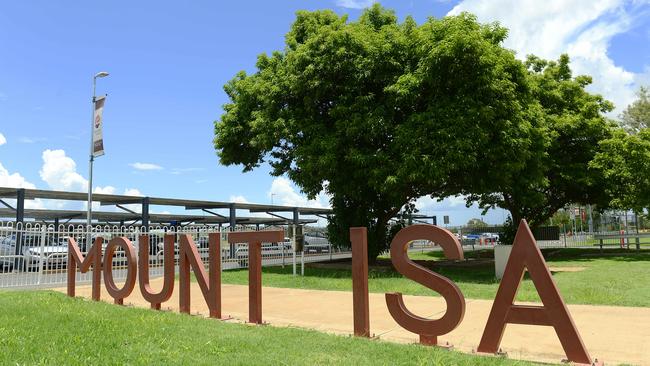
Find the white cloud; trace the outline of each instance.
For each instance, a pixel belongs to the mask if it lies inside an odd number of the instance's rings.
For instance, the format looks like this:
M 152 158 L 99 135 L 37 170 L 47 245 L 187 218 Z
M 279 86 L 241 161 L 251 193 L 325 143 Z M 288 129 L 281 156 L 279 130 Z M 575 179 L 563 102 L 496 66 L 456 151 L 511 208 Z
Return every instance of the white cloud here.
M 634 24 L 636 9 L 646 1 L 604 0 L 550 0 L 546 1 L 528 0 L 463 0 L 448 13 L 453 15 L 466 11 L 476 14 L 481 22 L 498 21 L 510 30 L 505 46 L 516 51 L 519 58 L 524 59 L 527 54 L 534 54 L 546 59 L 557 59 L 561 53 L 568 53 L 571 58 L 574 75 L 587 74 L 593 76 L 593 83 L 589 90 L 600 94 L 615 103 L 617 109 L 613 114 L 617 114 L 634 100 L 634 93 L 639 85 L 639 76 L 616 65 L 607 53 L 610 42 L 614 36 L 629 31 Z
M 0 186 L 4 187 L 33 189 L 36 188 L 34 184 L 26 180 L 23 176 L 18 173 L 14 173 L 10 174 L 8 170 L 0 163 Z
M 27 144 L 32 144 L 46 141 L 47 140 L 46 138 L 38 137 L 31 138 L 29 137 L 22 137 L 18 139 L 19 142 Z
M 78 173 L 76 171 L 76 164 L 73 159 L 67 156 L 64 150 L 51 150 L 47 149 L 42 153 L 43 165 L 39 173 L 42 180 L 48 184 L 49 188 L 56 190 L 72 191 L 81 192 L 86 191 L 88 186 L 88 181 Z
M 467 208 L 464 196 L 448 197 L 439 202 L 437 198 L 427 196 L 423 196 L 415 201 L 415 205 L 419 212 L 419 214 L 436 215 L 438 225 L 444 225 L 443 220 L 444 216 L 449 216 L 450 220 L 450 225 L 454 226 L 463 225 L 471 218 L 480 218 L 491 224 L 501 224 L 507 216 L 507 212 L 502 209 L 493 209 L 488 211 L 486 215 L 482 215 L 482 211 L 476 203 Z
M 140 197 L 144 196 L 141 191 L 135 188 L 128 188 L 126 189 L 125 189 L 123 194 L 129 196 L 136 196 Z M 123 206 L 132 211 L 137 212 L 141 212 L 142 210 L 142 205 L 140 204 L 127 204 Z M 151 213 L 158 213 L 154 210 L 151 210 Z
M 461 195 L 462 196 L 456 196 L 448 197 L 439 202 L 437 198 L 433 198 L 430 196 L 423 196 L 415 201 L 415 206 L 418 210 L 422 211 L 431 210 L 459 210 L 466 209 L 466 204 L 465 197 Z
M 171 170 L 171 174 L 176 175 L 180 175 L 184 173 L 186 173 L 202 171 L 204 170 L 204 168 L 192 167 L 188 168 L 175 168 Z
M 67 156 L 64 150 L 48 150 L 42 151 L 43 165 L 39 172 L 41 179 L 47 184 L 49 189 L 80 192 L 86 192 L 88 185 L 88 181 L 76 171 L 76 164 L 73 159 Z M 87 202 L 77 202 L 35 199 L 35 200 L 25 200 L 25 208 L 74 209 L 81 209 L 85 210 L 87 206 Z M 36 185 L 28 181 L 20 173 L 10 173 L 0 162 L 0 187 L 8 187 L 32 189 L 37 188 Z M 98 186 L 93 188 L 93 192 L 99 194 L 115 194 L 119 191 L 113 186 Z M 144 196 L 137 188 L 128 188 L 123 191 L 123 195 L 138 196 Z M 100 207 L 99 202 L 93 202 L 93 210 L 115 210 L 114 208 Z M 137 212 L 141 210 L 141 205 L 135 204 L 131 205 L 124 205 L 129 209 Z M 11 205 L 15 204 L 15 200 L 6 200 Z
M 290 206 L 325 208 L 329 208 L 329 200 L 326 194 L 322 193 L 317 196 L 315 200 L 310 200 L 305 196 L 296 191 L 294 187 L 288 179 L 283 177 L 278 177 L 273 180 L 270 190 L 268 193 L 268 197 L 273 199 L 274 204 Z
M 329 208 L 329 197 L 324 193 L 319 194 L 316 199 L 310 200 L 305 196 L 297 192 L 292 183 L 287 178 L 279 177 L 273 180 L 271 187 L 267 194 L 269 201 L 276 205 L 295 207 Z M 228 201 L 238 203 L 251 203 L 244 195 L 231 195 Z M 260 212 L 247 212 L 243 215 L 251 217 L 275 217 L 266 213 Z M 325 225 L 327 221 L 321 218 L 317 218 L 319 225 Z M 280 216 L 287 217 L 286 213 L 280 213 Z
M 33 189 L 37 187 L 34 184 L 26 180 L 23 176 L 18 173 L 10 173 L 0 162 L 0 187 L 20 188 Z M 32 209 L 43 208 L 43 203 L 40 199 L 33 200 L 25 200 L 25 208 Z M 7 203 L 11 205 L 15 205 L 15 200 L 6 200 Z
M 160 166 L 156 164 L 148 163 L 135 162 L 135 163 L 128 164 L 135 169 L 144 171 L 159 170 L 163 170 L 163 167 Z
M 361 9 L 369 7 L 374 3 L 377 2 L 374 0 L 337 0 L 336 5 L 340 7 L 355 9 Z
M 110 186 L 100 187 L 98 186 L 93 188 L 93 193 L 100 194 L 106 194 L 110 195 L 114 194 L 118 194 L 117 188 Z M 120 209 L 115 207 L 107 206 L 101 206 L 99 202 L 93 202 L 92 206 L 94 211 L 123 211 Z M 133 196 L 144 196 L 138 189 L 132 188 L 128 188 L 123 191 L 122 195 Z M 137 212 L 141 212 L 141 204 L 126 204 L 122 206 L 132 211 Z M 85 202 L 83 206 L 85 210 L 88 204 Z
M 116 192 L 116 188 L 112 186 L 110 186 L 102 187 L 98 186 L 93 188 L 93 193 L 96 194 L 115 194 Z M 101 207 L 99 202 L 93 202 L 92 207 L 93 211 L 99 211 L 104 210 L 106 209 Z M 85 202 L 83 206 L 85 210 L 87 207 L 87 202 Z
M 131 196 L 143 196 L 143 195 L 138 189 L 134 188 L 128 188 L 124 190 L 124 195 Z
M 102 194 L 115 194 L 116 190 L 116 188 L 112 186 L 100 187 L 99 186 L 93 188 L 93 193 Z
M 1 132 L 0 134 L 0 146 L 6 144 L 7 141 L 5 137 Z
M 244 196 L 240 195 L 231 195 L 229 199 L 230 202 L 239 203 L 249 203 L 249 202 Z

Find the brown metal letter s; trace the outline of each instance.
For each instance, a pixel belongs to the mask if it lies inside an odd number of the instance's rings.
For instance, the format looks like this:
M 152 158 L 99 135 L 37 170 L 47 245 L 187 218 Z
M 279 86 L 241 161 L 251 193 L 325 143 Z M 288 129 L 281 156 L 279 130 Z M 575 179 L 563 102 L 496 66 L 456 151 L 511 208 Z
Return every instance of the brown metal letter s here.
M 465 300 L 460 290 L 455 283 L 448 279 L 415 263 L 408 258 L 407 249 L 410 242 L 416 240 L 429 240 L 441 246 L 447 259 L 463 259 L 463 252 L 459 242 L 453 234 L 447 230 L 431 225 L 413 225 L 403 229 L 396 235 L 391 244 L 390 252 L 393 265 L 402 275 L 423 285 L 441 294 L 446 301 L 447 309 L 444 315 L 438 319 L 428 319 L 415 315 L 406 308 L 401 293 L 385 293 L 386 300 L 389 312 L 398 324 L 407 330 L 420 335 L 421 344 L 436 345 L 438 336 L 451 332 L 463 320 L 465 309 Z

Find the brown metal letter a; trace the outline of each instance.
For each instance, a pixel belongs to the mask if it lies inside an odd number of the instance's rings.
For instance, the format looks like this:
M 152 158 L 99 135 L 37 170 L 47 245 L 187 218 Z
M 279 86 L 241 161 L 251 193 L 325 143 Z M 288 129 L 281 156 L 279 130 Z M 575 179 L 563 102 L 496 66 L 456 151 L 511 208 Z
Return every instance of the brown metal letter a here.
M 486 353 L 497 353 L 507 323 L 518 324 L 553 326 L 559 338 L 568 360 L 572 362 L 584 364 L 591 364 L 591 360 L 574 323 L 537 245 L 533 235 L 524 219 L 519 226 L 508 262 L 480 343 L 477 350 Z M 523 306 L 514 304 L 517 291 L 523 277 L 525 269 L 527 269 L 544 306 Z

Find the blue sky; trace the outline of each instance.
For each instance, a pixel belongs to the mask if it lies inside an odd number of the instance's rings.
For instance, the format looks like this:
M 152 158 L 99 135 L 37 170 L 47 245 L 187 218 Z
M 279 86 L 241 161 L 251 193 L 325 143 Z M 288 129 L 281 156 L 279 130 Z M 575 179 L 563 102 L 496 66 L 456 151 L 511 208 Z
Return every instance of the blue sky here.
M 96 161 L 94 183 L 97 191 L 202 199 L 225 200 L 319 206 L 327 205 L 326 196 L 309 202 L 286 179 L 270 177 L 266 166 L 243 175 L 240 168 L 219 166 L 212 144 L 213 122 L 220 117 L 222 105 L 227 101 L 222 86 L 240 70 L 253 71 L 257 54 L 281 49 L 296 10 L 330 8 L 354 18 L 372 1 L 338 0 L 314 1 L 239 1 L 235 2 L 215 1 L 170 2 L 160 1 L 61 2 L 41 1 L 17 2 L 3 1 L 0 10 L 0 186 L 17 186 L 84 191 L 87 181 L 92 74 L 105 70 L 112 74 L 98 82 L 98 94 L 109 93 L 104 111 L 105 155 Z M 467 0 L 461 1 L 417 0 L 381 2 L 385 6 L 395 9 L 400 19 L 412 14 L 417 21 L 465 11 L 476 13 L 481 21 L 500 21 L 511 29 L 507 45 L 522 57 L 529 52 L 551 59 L 566 51 L 573 57 L 575 71 L 593 74 L 595 83 L 592 89 L 617 103 L 617 113 L 632 100 L 637 86 L 650 83 L 650 1 L 563 1 Z M 417 204 L 426 213 L 452 216 L 452 223 L 459 224 L 479 215 L 478 209 L 465 209 L 461 199 L 449 199 L 439 203 L 425 198 Z M 501 222 L 505 215 L 497 210 L 486 217 L 489 222 Z M 32 207 L 52 207 L 47 203 L 32 203 Z

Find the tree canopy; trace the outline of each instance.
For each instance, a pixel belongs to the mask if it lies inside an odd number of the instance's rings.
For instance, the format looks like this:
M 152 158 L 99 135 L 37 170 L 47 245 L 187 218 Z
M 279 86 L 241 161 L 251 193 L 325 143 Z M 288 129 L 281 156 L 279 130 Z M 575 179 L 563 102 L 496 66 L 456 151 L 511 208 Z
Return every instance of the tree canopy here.
M 650 127 L 650 90 L 646 87 L 641 87 L 637 94 L 637 100 L 628 106 L 623 112 L 620 117 L 621 119 L 620 124 L 628 133 L 633 134 L 639 133 L 643 129 Z
M 497 24 L 481 24 L 470 14 L 428 20 L 419 26 L 410 16 L 400 24 L 393 12 L 375 4 L 353 22 L 330 11 L 300 11 L 286 37 L 284 50 L 258 56 L 256 73 L 239 72 L 224 88 L 230 99 L 219 121 L 215 122 L 215 147 L 223 164 L 241 164 L 246 172 L 264 163 L 270 164 L 273 175 L 286 175 L 311 198 L 323 190 L 331 194 L 335 215 L 329 226 L 332 238 L 345 243 L 350 226 L 367 226 L 369 230 L 369 254 L 372 260 L 388 246 L 390 220 L 407 204 L 424 195 L 445 196 L 463 189 L 475 192 L 491 192 L 495 185 L 506 185 L 504 179 L 524 170 L 543 147 L 542 131 L 536 125 L 542 110 L 534 104 L 526 67 L 501 45 L 508 32 Z
M 571 203 L 584 204 L 597 204 L 601 208 L 607 206 L 611 198 L 608 193 L 606 179 L 596 165 L 588 166 L 600 150 L 599 143 L 612 136 L 613 124 L 603 114 L 613 109 L 613 105 L 599 95 L 591 94 L 584 89 L 592 82 L 590 76 L 579 76 L 573 77 L 568 56 L 563 55 L 556 61 L 546 61 L 530 55 L 526 62 L 532 93 L 541 113 L 536 115 L 542 138 L 543 149 L 540 153 L 528 155 L 528 159 L 521 170 L 513 170 L 505 172 L 504 183 L 493 192 L 483 193 L 468 192 L 468 200 L 477 200 L 483 208 L 500 207 L 508 210 L 511 215 L 511 227 L 505 240 L 510 240 L 521 218 L 526 218 L 533 227 L 542 224 L 561 208 Z
M 638 213 L 650 207 L 650 132 L 649 128 L 643 128 L 635 135 L 630 135 L 620 130 L 616 131 L 611 138 L 601 142 L 600 151 L 590 165 L 603 172 L 603 177 L 608 183 L 607 188 L 612 199 L 612 206 L 622 209 L 631 209 Z
M 611 199 L 611 205 L 616 208 L 623 209 L 631 209 L 638 213 L 650 208 L 650 91 L 646 87 L 641 87 L 638 93 L 638 99 L 626 107 L 622 114 L 619 123 L 622 128 L 615 131 L 610 138 L 600 142 L 599 151 L 590 165 L 591 168 L 600 171 L 607 184 L 606 188 Z
M 466 226 L 470 227 L 479 228 L 487 227 L 488 225 L 485 221 L 480 218 L 473 218 L 469 220 L 468 221 L 466 225 Z

